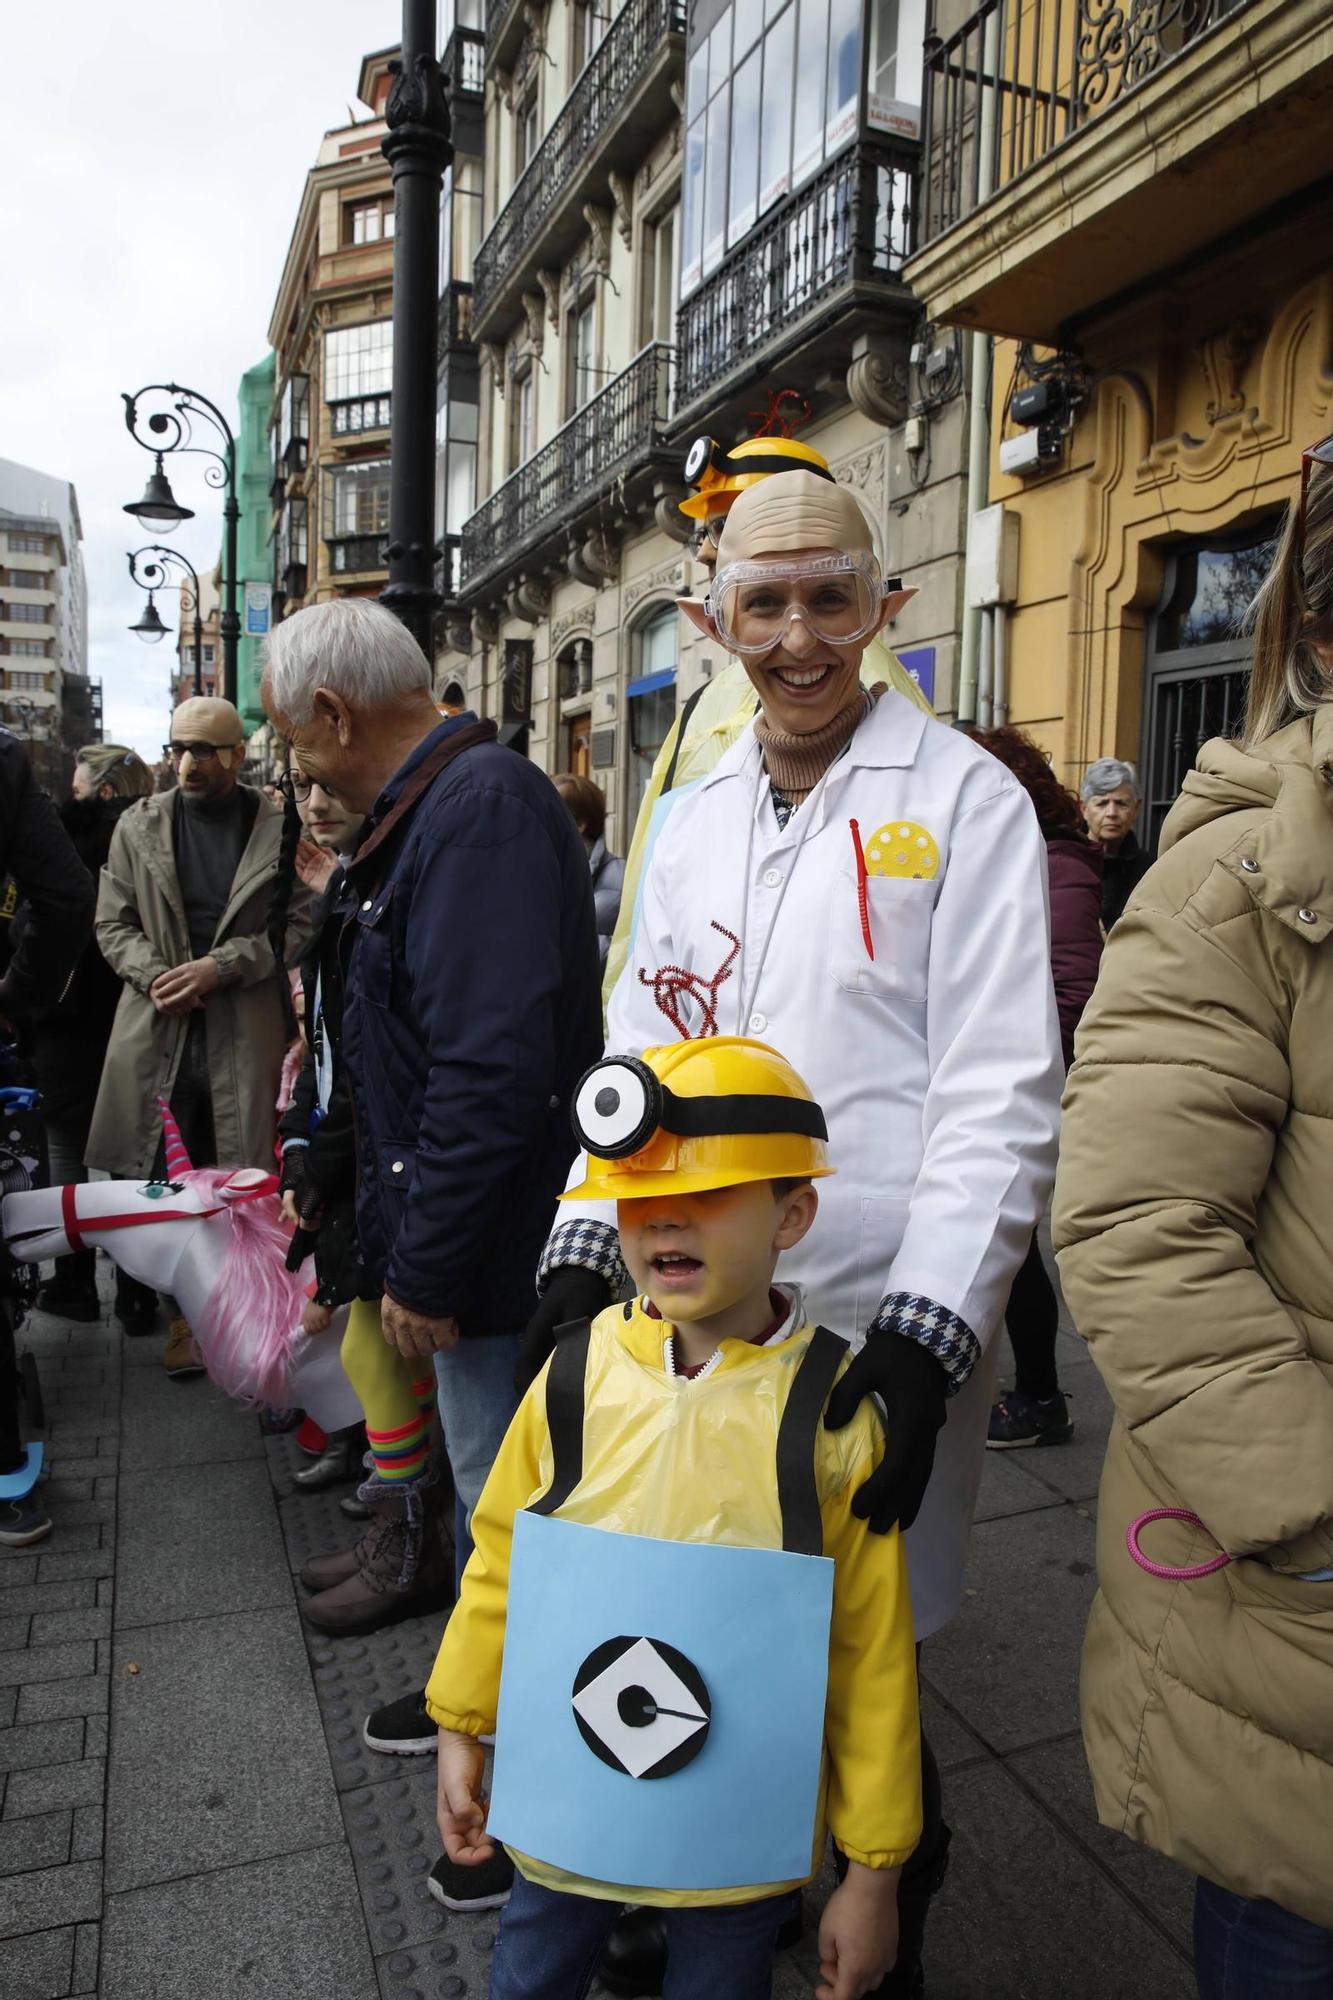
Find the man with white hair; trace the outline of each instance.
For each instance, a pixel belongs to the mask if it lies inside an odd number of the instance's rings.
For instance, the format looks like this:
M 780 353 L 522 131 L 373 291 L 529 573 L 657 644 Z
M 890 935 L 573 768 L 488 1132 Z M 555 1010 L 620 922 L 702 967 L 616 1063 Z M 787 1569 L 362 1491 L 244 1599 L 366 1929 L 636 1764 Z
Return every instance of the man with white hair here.
M 280 624 L 268 642 L 264 703 L 301 773 L 367 822 L 348 869 L 340 947 L 345 976 L 342 1051 L 356 1115 L 359 1246 L 369 1283 L 382 1292 L 382 1334 L 403 1356 L 434 1360 L 443 1432 L 459 1501 L 459 1569 L 467 1553 L 466 1525 L 517 1402 L 513 1381 L 517 1337 L 534 1306 L 536 1265 L 574 1151 L 569 1104 L 578 1079 L 601 1052 L 598 956 L 586 852 L 563 801 L 538 768 L 496 742 L 496 725 L 465 711 L 442 720 L 432 693 L 429 663 L 404 625 L 374 601 L 345 599 L 309 608 Z
M 270 1166 L 273 1160 L 278 1086 L 287 1041 L 286 966 L 276 959 L 272 940 L 283 818 L 259 791 L 238 782 L 245 753 L 241 716 L 230 701 L 194 696 L 174 710 L 168 751 L 177 785 L 131 807 L 118 821 L 100 882 L 96 934 L 101 952 L 123 983 L 90 1131 L 86 1163 L 119 1178 L 147 1178 L 164 1170 L 158 1096 L 168 1099 L 194 1166 Z M 163 1364 L 175 1380 L 203 1373 L 189 1327 L 178 1313 L 172 1320 Z M 150 1332 L 157 1304 L 150 1290 L 121 1283 L 116 1309 L 128 1333 Z M 298 956 L 308 933 L 309 897 L 298 885 L 292 900 L 286 937 L 291 955 Z
M 1140 808 L 1142 793 L 1135 764 L 1111 756 L 1091 762 L 1084 776 L 1080 792 L 1084 819 L 1091 837 L 1103 850 L 1102 898 L 1102 923 L 1107 933 L 1122 914 L 1130 896 L 1153 862 L 1141 847 L 1133 829 Z

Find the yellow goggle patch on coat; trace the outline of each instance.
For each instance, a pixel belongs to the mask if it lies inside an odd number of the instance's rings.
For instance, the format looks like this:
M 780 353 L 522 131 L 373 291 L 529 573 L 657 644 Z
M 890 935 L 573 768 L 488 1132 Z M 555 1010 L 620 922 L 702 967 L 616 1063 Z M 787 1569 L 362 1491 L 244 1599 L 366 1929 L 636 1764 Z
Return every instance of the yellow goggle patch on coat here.
M 938 874 L 940 859 L 937 844 L 927 830 L 918 823 L 906 821 L 893 821 L 880 826 L 866 841 L 863 850 L 867 875 L 903 879 L 932 879 Z

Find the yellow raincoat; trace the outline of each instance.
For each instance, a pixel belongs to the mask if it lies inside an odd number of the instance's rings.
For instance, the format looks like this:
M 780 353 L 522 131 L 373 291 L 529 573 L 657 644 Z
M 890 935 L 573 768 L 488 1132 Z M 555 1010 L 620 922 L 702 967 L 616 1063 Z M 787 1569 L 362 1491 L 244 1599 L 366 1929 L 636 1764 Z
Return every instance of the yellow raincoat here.
M 765 1348 L 726 1339 L 719 1366 L 693 1380 L 668 1374 L 663 1357 L 673 1326 L 646 1313 L 640 1304 L 607 1308 L 593 1324 L 586 1372 L 582 1478 L 557 1513 L 559 1518 L 624 1534 L 768 1549 L 783 1546 L 775 1457 L 778 1428 L 793 1379 L 814 1330 L 808 1325 Z M 921 1831 L 919 1722 L 912 1622 L 903 1543 L 897 1531 L 875 1536 L 851 1512 L 850 1499 L 883 1454 L 881 1422 L 865 1402 L 851 1423 L 836 1433 L 820 1427 L 816 1470 L 825 1552 L 835 1563 L 821 1792 L 809 1876 L 822 1864 L 826 1826 L 850 1859 L 877 1869 L 899 1866 L 913 1853 Z M 498 1706 L 514 1514 L 548 1489 L 553 1472 L 542 1371 L 518 1407 L 471 1523 L 475 1546 L 426 1691 L 426 1707 L 439 1726 L 476 1737 L 494 1731 Z M 687 1891 L 587 1881 L 517 1853 L 522 1874 L 544 1887 L 617 1901 L 663 1905 L 742 1904 L 798 1883 Z
M 603 1009 L 625 965 L 654 808 L 663 793 L 666 777 L 671 772 L 673 790 L 687 786 L 708 775 L 752 720 L 757 704 L 754 689 L 739 661 L 731 658 L 719 674 L 706 684 L 690 715 L 683 742 L 680 735 L 681 718 L 678 714 L 659 752 L 638 812 L 625 867 L 619 911 L 604 973 Z M 868 645 L 861 664 L 861 679 L 866 688 L 885 682 L 930 715 L 934 712 L 917 683 L 881 639 Z

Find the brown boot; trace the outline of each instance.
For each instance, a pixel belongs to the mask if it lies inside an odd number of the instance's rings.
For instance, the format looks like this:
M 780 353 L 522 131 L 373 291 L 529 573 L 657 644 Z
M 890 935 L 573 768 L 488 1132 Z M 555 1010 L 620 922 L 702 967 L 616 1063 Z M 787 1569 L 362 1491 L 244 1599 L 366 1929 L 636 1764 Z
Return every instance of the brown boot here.
M 398 1490 L 372 1478 L 361 1491 L 372 1507 L 373 1525 L 355 1550 L 356 1570 L 300 1606 L 304 1620 L 318 1630 L 338 1634 L 369 1632 L 408 1616 L 445 1607 L 453 1598 L 453 1564 L 426 1522 L 424 1502 L 427 1481 L 416 1479 Z
M 360 1543 L 328 1555 L 314 1557 L 303 1566 L 299 1573 L 299 1582 L 312 1593 L 324 1592 L 356 1573 L 359 1563 Z
M 180 1381 L 202 1375 L 206 1372 L 199 1351 L 185 1317 L 178 1316 L 170 1321 L 166 1346 L 163 1356 L 163 1364 L 169 1378 Z

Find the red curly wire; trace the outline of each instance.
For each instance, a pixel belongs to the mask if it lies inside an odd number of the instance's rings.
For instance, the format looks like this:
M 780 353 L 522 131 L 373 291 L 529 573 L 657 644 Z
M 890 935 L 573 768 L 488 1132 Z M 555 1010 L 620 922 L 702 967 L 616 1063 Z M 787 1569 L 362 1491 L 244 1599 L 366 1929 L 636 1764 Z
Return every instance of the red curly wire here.
M 651 974 L 640 968 L 637 975 L 640 983 L 652 989 L 655 1003 L 682 1039 L 703 1038 L 718 1034 L 716 1003 L 718 990 L 731 975 L 733 962 L 741 950 L 741 940 L 714 919 L 709 926 L 730 942 L 731 948 L 710 980 L 706 980 L 697 974 L 674 964 L 665 965 Z M 684 996 L 696 1002 L 701 1009 L 703 1020 L 699 1035 L 692 1038 L 680 1004 Z
M 868 879 L 858 820 L 852 817 L 849 822 L 856 862 L 858 906 L 862 936 L 869 959 L 873 962 L 875 957 L 868 902 Z

